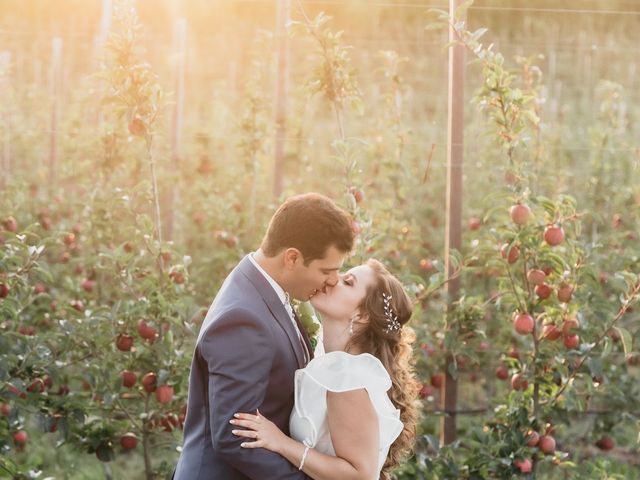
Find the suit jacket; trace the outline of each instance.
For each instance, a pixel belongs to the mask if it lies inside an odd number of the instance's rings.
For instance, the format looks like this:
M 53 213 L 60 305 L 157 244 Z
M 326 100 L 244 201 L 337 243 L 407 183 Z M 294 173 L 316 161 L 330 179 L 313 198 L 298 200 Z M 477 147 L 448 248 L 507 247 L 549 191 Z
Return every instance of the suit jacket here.
M 294 404 L 294 371 L 304 367 L 304 352 L 290 318 L 278 296 L 266 279 L 246 256 L 225 280 L 210 308 L 200 330 L 191 366 L 183 449 L 174 474 L 174 480 L 265 480 L 269 479 L 300 480 L 309 478 L 279 455 L 264 449 L 244 449 L 239 446 L 245 439 L 233 435 L 230 420 L 236 412 L 255 413 L 256 408 L 288 435 L 290 414 Z M 312 351 L 306 332 L 301 330 L 310 351 Z

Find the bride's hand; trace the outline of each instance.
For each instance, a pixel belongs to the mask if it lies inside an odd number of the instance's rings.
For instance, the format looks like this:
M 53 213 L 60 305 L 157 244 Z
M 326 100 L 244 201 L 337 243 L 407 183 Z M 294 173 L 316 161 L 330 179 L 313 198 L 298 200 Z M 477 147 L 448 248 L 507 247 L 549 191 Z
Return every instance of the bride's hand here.
M 275 424 L 267 419 L 257 411 L 257 415 L 242 413 L 236 413 L 230 423 L 233 425 L 247 428 L 249 430 L 231 430 L 234 435 L 255 440 L 251 442 L 242 442 L 241 448 L 264 448 L 277 453 L 278 447 L 283 445 L 284 441 L 287 437 Z

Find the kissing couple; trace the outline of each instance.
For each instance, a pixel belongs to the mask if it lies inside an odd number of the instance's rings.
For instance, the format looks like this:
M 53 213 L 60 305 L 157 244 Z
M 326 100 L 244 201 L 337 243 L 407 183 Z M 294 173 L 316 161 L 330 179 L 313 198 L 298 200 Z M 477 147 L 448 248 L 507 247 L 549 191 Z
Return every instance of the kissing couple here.
M 342 273 L 343 263 L 355 244 L 350 215 L 328 198 L 314 192 L 288 198 L 273 215 L 259 250 L 245 256 L 226 278 L 209 309 L 198 336 L 191 366 L 183 446 L 173 479 L 178 480 L 303 480 L 387 479 L 412 448 L 418 412 L 416 401 L 418 388 L 411 363 L 413 332 L 406 325 L 412 314 L 412 303 L 399 281 L 377 260 L 371 259 Z M 321 320 L 323 334 L 315 353 L 291 300 L 310 301 Z

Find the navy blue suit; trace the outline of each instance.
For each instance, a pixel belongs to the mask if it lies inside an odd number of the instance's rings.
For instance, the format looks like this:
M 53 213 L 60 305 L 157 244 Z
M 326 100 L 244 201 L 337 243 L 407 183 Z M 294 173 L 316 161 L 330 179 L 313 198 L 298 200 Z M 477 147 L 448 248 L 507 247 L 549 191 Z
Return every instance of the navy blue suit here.
M 271 479 L 294 480 L 309 479 L 282 456 L 264 449 L 244 449 L 239 446 L 246 439 L 234 436 L 231 432 L 233 427 L 229 422 L 235 412 L 255 413 L 256 408 L 288 435 L 290 414 L 294 403 L 294 371 L 304 367 L 304 352 L 291 320 L 278 296 L 265 277 L 258 270 L 246 256 L 226 279 L 211 306 L 201 328 L 196 345 L 191 367 L 183 449 L 174 474 L 174 480 L 262 480 Z M 301 328 L 307 347 L 312 350 L 305 332 Z

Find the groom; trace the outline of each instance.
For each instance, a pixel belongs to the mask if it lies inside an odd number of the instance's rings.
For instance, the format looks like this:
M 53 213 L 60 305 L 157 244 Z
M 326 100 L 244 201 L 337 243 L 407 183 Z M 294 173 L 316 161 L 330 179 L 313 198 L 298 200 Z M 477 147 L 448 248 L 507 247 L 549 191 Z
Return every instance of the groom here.
M 311 193 L 289 198 L 273 215 L 259 251 L 244 257 L 226 279 L 213 302 L 199 332 L 191 367 L 183 449 L 174 474 L 174 480 L 256 480 L 261 479 L 301 480 L 307 477 L 282 457 L 265 449 L 244 449 L 240 447 L 242 439 L 231 434 L 232 427 L 229 422 L 235 412 L 254 412 L 258 409 L 288 435 L 289 418 L 294 402 L 294 371 L 305 366 L 313 354 L 307 335 L 290 305 L 289 298 L 306 301 L 316 293 L 337 283 L 339 270 L 353 246 L 354 238 L 349 215 L 327 198 L 319 194 Z

